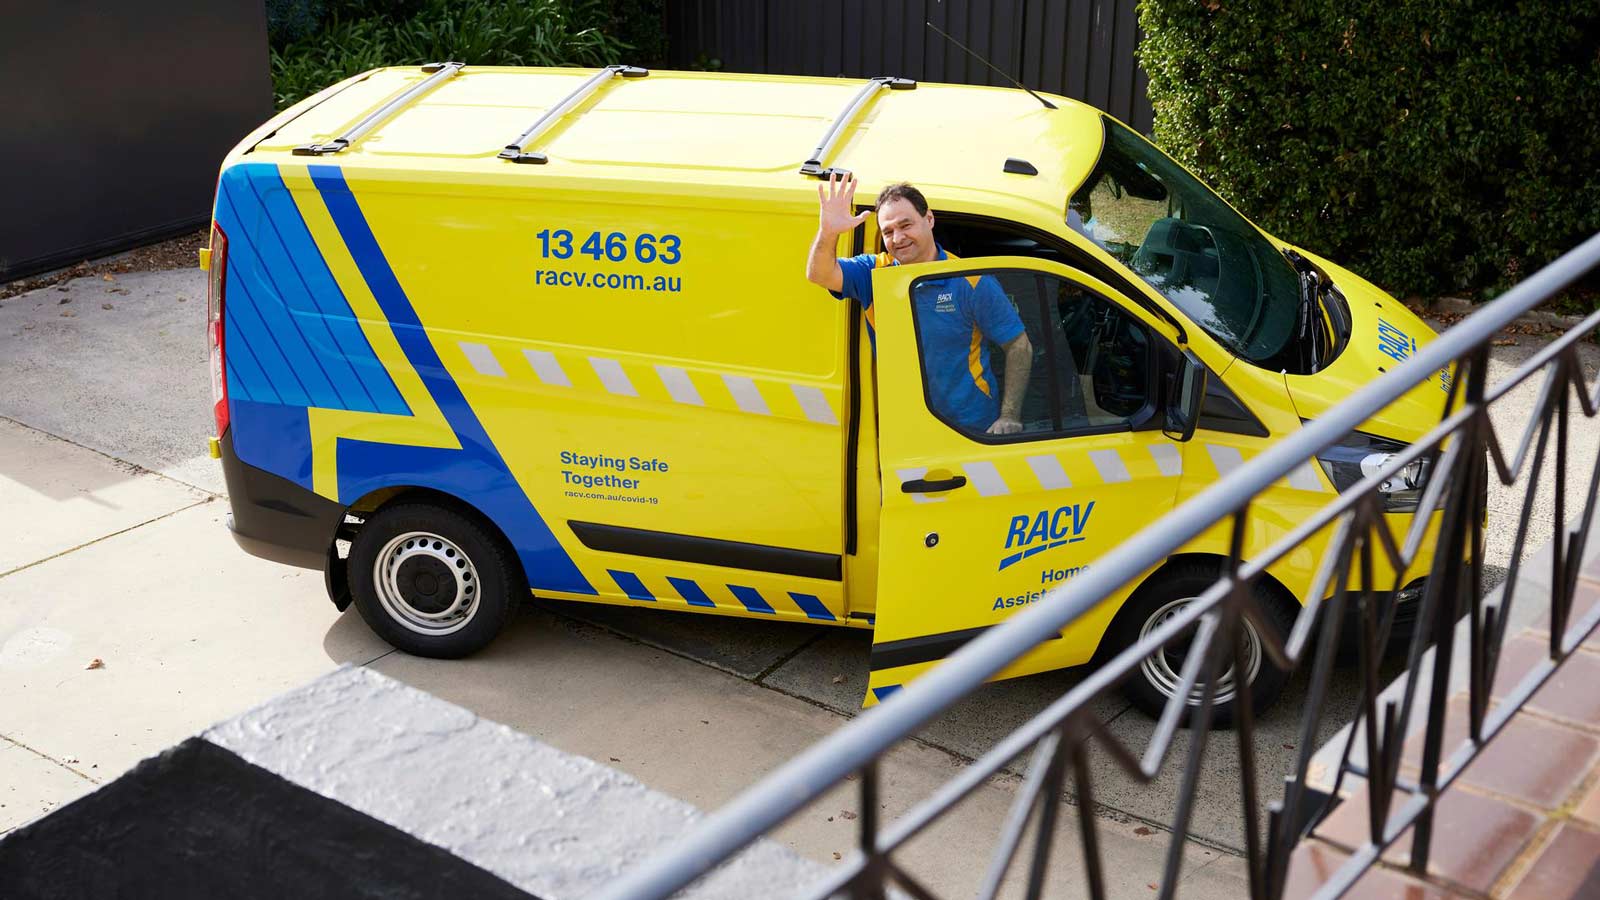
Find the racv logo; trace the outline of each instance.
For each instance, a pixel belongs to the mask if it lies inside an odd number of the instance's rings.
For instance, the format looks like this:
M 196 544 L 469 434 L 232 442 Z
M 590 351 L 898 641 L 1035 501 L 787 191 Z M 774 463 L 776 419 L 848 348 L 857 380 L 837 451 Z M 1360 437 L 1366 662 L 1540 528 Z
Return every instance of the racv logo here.
M 1003 570 L 1026 558 L 1050 549 L 1085 540 L 1087 525 L 1096 501 L 1041 510 L 1033 515 L 1017 515 L 1010 520 L 1005 539 L 1004 554 L 1000 559 L 998 569 Z
M 1403 361 L 1416 353 L 1418 346 L 1416 341 L 1399 328 L 1380 318 L 1378 330 L 1379 351 L 1397 362 Z

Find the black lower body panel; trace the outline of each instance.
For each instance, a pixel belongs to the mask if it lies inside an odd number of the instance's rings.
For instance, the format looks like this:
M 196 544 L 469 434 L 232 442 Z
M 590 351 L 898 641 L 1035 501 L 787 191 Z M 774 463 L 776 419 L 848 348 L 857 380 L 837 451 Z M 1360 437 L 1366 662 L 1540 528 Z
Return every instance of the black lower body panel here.
M 250 554 L 284 564 L 324 571 L 337 532 L 344 519 L 344 507 L 284 478 L 243 463 L 234 451 L 230 432 L 225 432 L 220 442 L 223 469 L 232 512 L 230 527 L 235 541 Z

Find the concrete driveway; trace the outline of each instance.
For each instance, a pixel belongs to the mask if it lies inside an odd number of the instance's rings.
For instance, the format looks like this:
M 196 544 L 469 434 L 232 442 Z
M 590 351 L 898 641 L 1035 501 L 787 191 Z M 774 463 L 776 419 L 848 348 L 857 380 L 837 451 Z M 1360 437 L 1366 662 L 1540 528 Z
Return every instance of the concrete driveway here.
M 496 645 L 471 660 L 438 663 L 391 652 L 352 612 L 339 615 L 324 596 L 320 573 L 285 568 L 248 557 L 225 532 L 220 468 L 203 453 L 212 428 L 203 343 L 204 277 L 196 269 L 79 280 L 0 302 L 0 502 L 10 539 L 0 543 L 0 672 L 11 689 L 0 693 L 0 833 L 117 775 L 137 760 L 342 663 L 366 665 L 567 750 L 628 771 L 655 788 L 710 810 L 856 713 L 865 685 L 869 635 L 806 626 L 550 602 L 530 604 Z M 1075 673 L 1053 673 L 988 686 L 940 719 L 889 761 L 889 813 L 908 804 L 1077 682 Z M 1125 891 L 1142 892 L 1158 877 L 1181 766 L 1173 766 L 1150 787 L 1131 783 L 1101 753 L 1095 787 L 1109 857 Z M 1238 755 L 1229 734 L 1213 739 L 1192 827 L 1185 892 L 1231 896 L 1244 892 Z M 955 843 L 929 836 L 914 853 L 939 882 L 958 888 L 976 879 L 990 834 L 1016 784 L 999 778 L 966 808 Z M 1304 684 L 1296 681 L 1259 727 L 1258 763 L 1268 785 L 1293 764 Z M 776 835 L 806 855 L 827 863 L 854 838 L 843 796 L 832 807 L 812 809 Z M 1154 724 L 1119 700 L 1105 702 L 1096 712 L 1129 746 L 1142 747 Z M 1325 738 L 1353 711 L 1355 680 L 1347 675 L 1335 685 Z M 1497 409 L 1496 420 L 1517 431 L 1537 390 L 1530 386 Z M 1495 348 L 1496 369 L 1507 371 L 1533 352 L 1535 339 Z M 1592 465 L 1600 428 L 1578 433 L 1573 470 Z M 1072 877 L 1079 854 L 1074 843 L 1054 856 L 1058 877 Z M 1495 516 L 1521 515 L 1509 490 L 1491 495 Z M 1585 347 L 1591 377 L 1600 355 Z M 1551 516 L 1546 496 L 1532 514 Z

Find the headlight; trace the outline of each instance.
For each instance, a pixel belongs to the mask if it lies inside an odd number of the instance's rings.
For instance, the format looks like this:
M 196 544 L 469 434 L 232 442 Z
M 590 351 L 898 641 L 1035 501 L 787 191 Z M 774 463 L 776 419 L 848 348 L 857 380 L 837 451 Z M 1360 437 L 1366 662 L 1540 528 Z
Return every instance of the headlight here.
M 1394 455 L 1404 450 L 1406 445 L 1359 432 L 1355 432 L 1319 456 L 1318 460 L 1337 490 L 1342 493 L 1385 466 Z M 1427 485 L 1432 461 L 1426 458 L 1413 461 L 1391 475 L 1377 487 L 1384 501 L 1384 512 L 1413 512 L 1417 509 L 1423 492 Z

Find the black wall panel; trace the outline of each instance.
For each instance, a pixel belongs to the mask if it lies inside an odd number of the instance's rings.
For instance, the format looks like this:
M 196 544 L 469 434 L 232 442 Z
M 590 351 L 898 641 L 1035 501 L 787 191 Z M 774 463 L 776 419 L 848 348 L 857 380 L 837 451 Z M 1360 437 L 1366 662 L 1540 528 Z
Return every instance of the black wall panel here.
M 715 58 L 723 71 L 861 77 L 889 74 L 929 81 L 1003 85 L 1011 83 L 927 26 L 930 22 L 1030 87 L 1085 101 L 1148 133 L 1152 124 L 1146 77 L 1134 56 L 1139 37 L 1135 0 L 667 0 L 670 66 L 685 69 Z
M 207 222 L 221 159 L 234 144 L 273 113 L 264 4 L 259 0 L 172 0 L 145 3 L 26 2 L 0 1 L 0 239 L 0 282 L 62 266 L 196 228 Z

